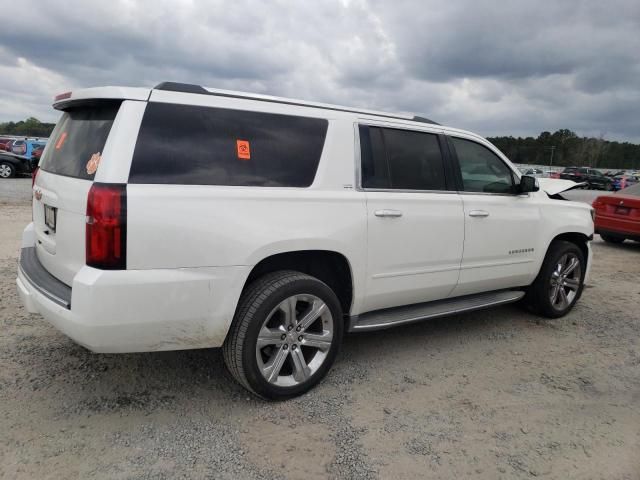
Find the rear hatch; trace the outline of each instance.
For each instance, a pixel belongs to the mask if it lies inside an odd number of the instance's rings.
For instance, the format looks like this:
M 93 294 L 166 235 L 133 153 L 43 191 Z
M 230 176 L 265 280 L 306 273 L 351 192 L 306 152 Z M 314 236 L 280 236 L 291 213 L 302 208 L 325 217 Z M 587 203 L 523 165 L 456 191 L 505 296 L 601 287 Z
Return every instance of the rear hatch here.
M 110 100 L 71 106 L 65 111 L 57 124 L 41 157 L 40 168 L 34 186 L 33 219 L 36 235 L 36 250 L 38 258 L 44 267 L 54 276 L 66 284 L 71 285 L 74 277 L 80 268 L 85 265 L 85 238 L 87 197 L 100 162 L 102 152 L 122 101 Z

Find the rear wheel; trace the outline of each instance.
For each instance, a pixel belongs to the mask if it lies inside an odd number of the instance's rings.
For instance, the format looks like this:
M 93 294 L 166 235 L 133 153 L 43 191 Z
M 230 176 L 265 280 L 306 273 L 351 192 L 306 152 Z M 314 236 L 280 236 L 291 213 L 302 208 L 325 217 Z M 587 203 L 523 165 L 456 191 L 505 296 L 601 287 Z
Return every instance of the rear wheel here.
M 11 163 L 7 162 L 0 162 L 0 178 L 10 178 L 14 176 L 15 176 L 15 168 Z
M 601 237 L 605 242 L 610 243 L 619 244 L 623 242 L 624 242 L 625 238 L 624 237 L 608 234 L 600 234 Z
M 336 357 L 343 334 L 342 310 L 335 294 L 326 284 L 311 276 L 296 271 L 281 271 L 265 275 L 251 284 L 242 295 L 229 333 L 223 347 L 225 364 L 237 381 L 250 391 L 261 397 L 269 399 L 285 399 L 302 394 L 317 384 L 328 372 Z
M 565 315 L 570 311 L 581 296 L 586 268 L 585 258 L 581 249 L 573 243 L 565 241 L 554 241 L 549 248 L 541 269 L 534 283 L 529 287 L 525 299 L 525 303 L 536 312 L 549 318 L 557 318 Z

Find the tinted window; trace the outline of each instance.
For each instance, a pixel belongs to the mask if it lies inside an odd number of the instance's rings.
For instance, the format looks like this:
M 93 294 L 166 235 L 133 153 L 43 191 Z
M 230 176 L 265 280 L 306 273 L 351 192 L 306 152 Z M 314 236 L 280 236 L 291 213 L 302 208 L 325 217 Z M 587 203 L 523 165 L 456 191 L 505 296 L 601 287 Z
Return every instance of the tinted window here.
M 40 162 L 40 168 L 46 171 L 57 174 L 84 179 L 93 179 L 95 172 L 87 174 L 87 164 L 91 159 L 100 157 L 121 102 L 108 102 L 91 106 L 75 108 L 65 112 L 57 124 L 50 138 L 51 146 L 47 149 Z
M 495 154 L 484 146 L 469 140 L 459 138 L 451 137 L 452 142 L 459 162 L 461 172 L 464 191 L 475 192 L 498 193 L 512 193 L 514 190 L 514 185 L 512 173 L 505 163 Z
M 161 103 L 149 103 L 146 108 L 135 150 L 129 179 L 130 183 L 170 183 L 179 184 L 307 187 L 313 182 L 322 151 L 328 124 L 327 120 L 274 114 Z
M 444 166 L 437 135 L 428 133 L 395 129 L 361 126 L 362 184 L 363 188 L 387 188 L 409 190 L 446 190 Z
M 362 171 L 362 186 L 365 188 L 391 188 L 389 168 L 386 157 L 382 132 L 381 128 L 370 128 L 366 126 L 360 126 L 361 157 Z

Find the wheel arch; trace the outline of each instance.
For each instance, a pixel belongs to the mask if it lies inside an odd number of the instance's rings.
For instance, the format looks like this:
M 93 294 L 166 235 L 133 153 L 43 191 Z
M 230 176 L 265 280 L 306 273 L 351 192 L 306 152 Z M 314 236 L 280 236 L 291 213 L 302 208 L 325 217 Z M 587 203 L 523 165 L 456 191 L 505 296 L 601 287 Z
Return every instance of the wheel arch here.
M 567 241 L 574 244 L 578 246 L 582 252 L 586 263 L 588 263 L 589 259 L 589 255 L 588 242 L 593 239 L 593 235 L 589 236 L 583 233 L 577 232 L 567 232 L 556 235 L 549 244 L 545 253 L 545 258 L 552 243 L 556 241 Z
M 253 267 L 246 280 L 242 292 L 256 279 L 268 273 L 280 270 L 295 270 L 315 277 L 327 284 L 336 294 L 340 302 L 344 314 L 348 315 L 352 308 L 354 296 L 354 279 L 352 265 L 344 254 L 331 250 L 293 250 L 270 255 L 262 259 Z

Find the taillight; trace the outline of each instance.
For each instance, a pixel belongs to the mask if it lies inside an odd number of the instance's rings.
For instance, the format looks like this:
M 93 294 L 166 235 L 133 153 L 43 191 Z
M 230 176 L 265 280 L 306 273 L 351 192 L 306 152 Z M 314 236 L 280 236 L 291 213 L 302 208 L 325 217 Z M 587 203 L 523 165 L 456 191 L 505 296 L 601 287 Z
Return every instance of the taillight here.
M 120 184 L 106 184 L 94 183 L 89 190 L 86 215 L 86 265 L 101 269 L 126 269 L 126 185 Z
M 37 175 L 39 171 L 39 167 L 37 167 L 33 170 L 32 175 L 32 188 L 34 187 Z

